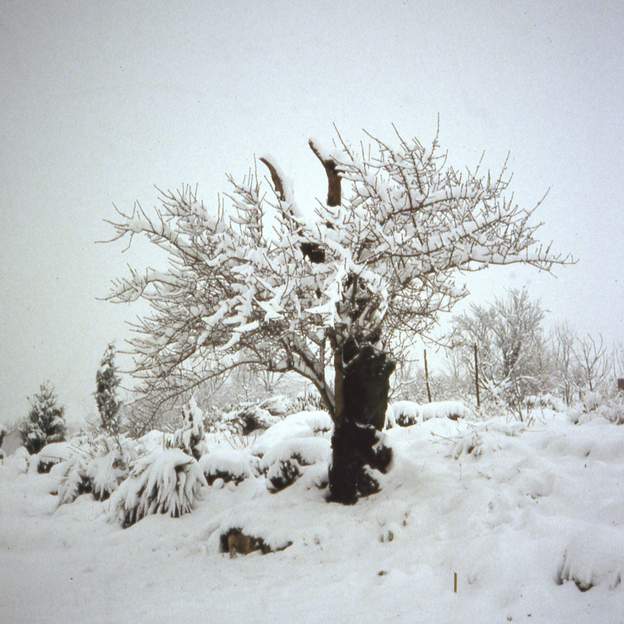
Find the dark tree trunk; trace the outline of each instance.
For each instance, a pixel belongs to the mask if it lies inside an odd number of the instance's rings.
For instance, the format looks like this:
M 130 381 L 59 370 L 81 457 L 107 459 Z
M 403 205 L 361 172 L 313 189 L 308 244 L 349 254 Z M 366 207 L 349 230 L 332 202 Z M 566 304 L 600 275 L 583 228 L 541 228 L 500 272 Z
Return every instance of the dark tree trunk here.
M 389 378 L 396 365 L 386 354 L 367 343 L 357 347 L 355 341 L 349 340 L 342 348 L 342 366 L 336 367 L 337 387 L 341 387 L 342 403 L 336 414 L 334 434 L 332 440 L 332 463 L 329 473 L 330 500 L 346 504 L 354 504 L 360 497 L 369 495 L 379 490 L 379 484 L 374 475 L 374 470 L 384 472 L 388 469 L 392 456 L 391 449 L 381 443 L 379 434 L 384 425 L 389 391 Z

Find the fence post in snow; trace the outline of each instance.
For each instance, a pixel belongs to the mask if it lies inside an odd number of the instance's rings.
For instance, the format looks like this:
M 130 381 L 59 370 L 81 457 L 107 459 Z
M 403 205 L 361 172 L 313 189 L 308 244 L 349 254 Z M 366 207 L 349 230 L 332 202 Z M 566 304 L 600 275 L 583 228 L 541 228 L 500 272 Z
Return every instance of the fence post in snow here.
M 425 348 L 424 353 L 424 364 L 425 380 L 428 399 L 428 402 L 431 403 L 432 401 L 430 386 L 429 381 L 428 360 L 427 359 L 427 351 Z
M 475 379 L 475 384 L 476 396 L 477 408 L 480 409 L 480 402 L 479 381 L 478 358 L 478 348 L 476 344 L 474 346 L 474 357 Z

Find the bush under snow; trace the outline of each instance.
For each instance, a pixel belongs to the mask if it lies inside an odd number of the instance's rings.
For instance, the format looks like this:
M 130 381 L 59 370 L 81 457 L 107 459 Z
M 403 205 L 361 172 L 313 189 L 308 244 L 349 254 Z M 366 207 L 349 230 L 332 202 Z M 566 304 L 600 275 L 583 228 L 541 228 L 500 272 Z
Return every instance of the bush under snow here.
M 127 479 L 120 485 L 111 498 L 111 511 L 123 528 L 127 528 L 150 514 L 168 514 L 173 517 L 178 517 L 191 511 L 199 495 L 201 487 L 208 484 L 197 461 L 179 449 L 167 449 L 160 451 L 155 451 L 148 456 L 138 460 Z
M 217 479 L 221 479 L 225 482 L 232 482 L 237 485 L 246 479 L 256 475 L 258 468 L 258 459 L 245 449 L 232 449 L 224 448 L 212 451 L 202 456 L 199 461 L 200 467 L 209 485 L 212 485 Z
M 277 444 L 266 453 L 262 460 L 262 468 L 266 473 L 268 489 L 273 492 L 277 492 L 289 486 L 303 474 L 302 468 L 319 463 L 324 463 L 328 464 L 331 457 L 331 448 L 329 440 L 318 437 L 304 437 L 285 440 Z
M 470 417 L 471 413 L 469 409 L 460 401 L 448 401 L 434 402 L 426 404 L 419 404 L 412 401 L 403 400 L 389 404 L 386 413 L 386 421 L 388 427 L 399 426 L 408 426 L 423 422 L 435 418 L 448 418 L 452 420 Z
M 263 456 L 282 441 L 295 438 L 312 437 L 316 436 L 328 438 L 333 429 L 333 422 L 328 412 L 320 411 L 304 411 L 293 414 L 275 424 L 259 436 L 253 445 L 252 452 L 259 456 Z

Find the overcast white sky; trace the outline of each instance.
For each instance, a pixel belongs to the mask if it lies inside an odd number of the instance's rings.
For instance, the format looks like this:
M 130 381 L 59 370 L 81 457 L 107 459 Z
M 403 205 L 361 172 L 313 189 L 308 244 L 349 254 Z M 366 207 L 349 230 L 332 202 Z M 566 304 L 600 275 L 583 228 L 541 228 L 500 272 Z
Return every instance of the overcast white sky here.
M 108 340 L 122 341 L 135 311 L 95 300 L 106 294 L 110 279 L 124 271 L 125 262 L 141 265 L 154 260 L 139 249 L 122 256 L 120 245 L 94 245 L 111 233 L 102 220 L 112 215 L 112 202 L 127 208 L 135 198 L 150 206 L 154 198 L 153 183 L 165 188 L 198 181 L 205 201 L 225 189 L 225 171 L 243 175 L 255 154 L 270 152 L 294 181 L 299 204 L 311 206 L 325 191 L 324 173 L 305 143 L 309 136 L 332 137 L 332 122 L 351 140 L 359 139 L 361 127 L 390 138 L 392 121 L 405 133 L 430 141 L 438 112 L 441 119 L 441 140 L 455 164 L 475 164 L 483 148 L 494 166 L 511 150 L 515 189 L 519 200 L 531 205 L 551 186 L 541 217 L 546 223 L 541 236 L 579 258 L 578 265 L 557 271 L 558 279 L 526 269 L 511 268 L 486 272 L 473 281 L 473 301 L 490 300 L 507 288 L 527 284 L 556 320 L 568 320 L 579 332 L 601 332 L 611 341 L 624 340 L 624 224 L 620 197 L 624 167 L 623 2 L 384 2 L 359 0 L 355 2 L 7 2 L 0 0 L 0 200 L 2 220 L 0 254 L 1 319 L 0 422 L 11 422 L 27 414 L 27 400 L 45 378 L 53 381 L 72 421 L 95 411 L 92 395 L 97 364 Z

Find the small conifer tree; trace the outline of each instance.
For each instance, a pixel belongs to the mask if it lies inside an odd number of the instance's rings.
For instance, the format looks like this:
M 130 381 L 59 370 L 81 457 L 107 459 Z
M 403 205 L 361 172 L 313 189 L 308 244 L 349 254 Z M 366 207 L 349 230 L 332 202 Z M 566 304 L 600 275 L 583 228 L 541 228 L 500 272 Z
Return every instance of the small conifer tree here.
M 64 441 L 66 430 L 64 415 L 64 408 L 58 405 L 54 388 L 49 381 L 41 385 L 38 393 L 30 399 L 31 409 L 27 419 L 20 427 L 20 431 L 24 445 L 30 454 L 38 453 L 47 443 Z
M 115 348 L 114 343 L 110 343 L 107 347 L 102 358 L 100 366 L 96 374 L 96 390 L 95 395 L 97 406 L 101 420 L 101 428 L 110 435 L 117 436 L 120 432 L 120 410 L 121 404 L 117 397 L 117 391 L 120 381 L 114 361 L 115 357 Z

